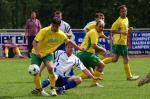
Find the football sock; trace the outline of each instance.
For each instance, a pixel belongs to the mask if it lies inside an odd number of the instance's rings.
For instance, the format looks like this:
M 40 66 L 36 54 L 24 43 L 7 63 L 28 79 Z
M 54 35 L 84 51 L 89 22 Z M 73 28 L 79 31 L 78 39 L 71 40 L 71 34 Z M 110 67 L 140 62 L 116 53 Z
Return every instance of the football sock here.
M 102 61 L 105 57 L 103 55 L 99 54 L 98 53 L 98 56 Z
M 41 84 L 40 77 L 37 73 L 37 75 L 33 76 L 33 80 L 35 84 L 36 89 L 40 89 L 41 88 Z
M 100 77 L 101 75 L 101 73 L 100 72 L 95 70 L 94 73 L 95 78 L 96 77 Z M 92 83 L 92 84 L 96 84 L 98 80 L 94 80 L 93 78 Z
M 82 72 L 83 73 L 78 74 L 78 77 L 79 75 L 82 79 L 86 79 L 89 78 L 87 75 Z
M 48 78 L 50 82 L 51 86 L 52 89 L 56 87 L 55 86 L 56 78 L 54 73 L 50 74 L 49 74 Z
M 101 61 L 106 64 L 111 63 L 112 62 L 112 58 L 110 57 L 106 58 Z
M 70 81 L 65 85 L 63 86 L 64 90 L 65 90 L 76 87 L 77 85 L 75 81 L 72 80 Z
M 132 77 L 131 70 L 129 64 L 124 64 L 124 67 L 127 78 L 128 78 Z
M 4 50 L 5 56 L 6 57 L 8 57 L 8 48 L 6 46 Z

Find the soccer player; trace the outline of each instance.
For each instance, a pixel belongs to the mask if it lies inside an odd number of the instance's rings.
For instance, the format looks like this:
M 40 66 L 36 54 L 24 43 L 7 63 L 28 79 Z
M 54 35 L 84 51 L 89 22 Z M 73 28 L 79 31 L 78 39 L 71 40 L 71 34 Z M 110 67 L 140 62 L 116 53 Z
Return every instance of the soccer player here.
M 127 16 L 127 7 L 125 5 L 121 5 L 119 8 L 120 13 L 120 17 L 114 22 L 111 28 L 111 31 L 113 35 L 113 42 L 112 51 L 114 55 L 113 56 L 113 57 L 106 58 L 102 61 L 106 64 L 112 62 L 117 62 L 119 58 L 119 56 L 122 56 L 123 58 L 124 68 L 127 78 L 127 80 L 136 80 L 140 77 L 138 76 L 133 76 L 131 72 L 130 66 L 128 60 L 129 60 L 128 55 L 127 41 L 128 33 L 132 30 L 131 26 L 129 29 L 128 26 L 129 28 L 129 24 Z
M 69 24 L 62 19 L 62 12 L 60 11 L 55 11 L 54 13 L 54 17 L 56 17 L 60 19 L 61 19 L 61 23 L 59 29 L 64 32 L 67 36 L 67 37 L 73 41 L 74 41 L 75 37 L 73 33 Z
M 85 34 L 86 33 L 95 28 L 96 27 L 96 23 L 100 20 L 104 20 L 103 21 L 105 20 L 104 14 L 99 12 L 95 14 L 95 20 L 90 22 L 85 26 L 83 30 L 84 30 Z M 101 59 L 104 59 L 106 54 L 107 53 L 102 51 L 100 52 L 96 52 L 98 53 L 98 57 Z M 110 40 L 110 39 L 109 35 L 108 37 L 103 34 L 105 33 L 101 32 L 101 35 L 98 37 L 104 38 L 108 40 Z M 98 45 L 101 47 L 102 47 L 100 44 Z
M 148 73 L 145 77 L 138 82 L 138 85 L 139 87 L 144 85 L 150 83 L 150 73 Z
M 51 85 L 51 90 L 50 94 L 53 96 L 55 96 L 57 95 L 55 87 L 55 82 L 56 78 L 53 69 L 53 58 L 52 54 L 61 44 L 65 42 L 65 43 L 69 43 L 73 44 L 73 48 L 74 47 L 78 50 L 85 50 L 79 47 L 74 43 L 68 39 L 66 35 L 60 30 L 59 29 L 60 23 L 61 25 L 61 20 L 58 18 L 53 18 L 52 23 L 51 25 L 40 30 L 38 34 L 36 36 L 33 42 L 33 46 L 31 58 L 31 64 L 38 64 L 36 65 L 40 66 L 42 62 L 46 65 L 49 75 L 48 77 L 50 81 Z M 32 91 L 32 94 L 41 94 L 43 96 L 48 96 L 48 94 L 42 89 L 41 84 L 40 77 L 38 73 L 35 77 L 34 75 L 33 78 L 35 85 L 35 90 Z
M 94 79 L 100 79 L 98 78 L 93 76 L 87 68 L 86 70 L 86 68 L 80 60 L 80 59 L 73 54 L 74 50 L 74 49 L 71 43 L 70 43 L 68 44 L 67 44 L 65 48 L 66 50 L 67 51 L 58 50 L 54 53 L 55 63 L 55 70 L 54 68 L 57 77 L 56 84 L 57 88 L 58 86 L 57 92 L 61 94 L 64 94 L 64 90 L 68 90 L 68 89 L 76 87 L 76 86 L 82 82 L 82 78 L 78 76 L 76 76 L 72 74 L 72 70 L 74 66 L 78 67 L 82 71 L 88 76 Z M 47 79 L 42 82 L 42 87 L 44 88 L 49 85 L 49 80 Z
M 85 51 L 78 52 L 77 55 L 79 58 L 88 69 L 92 68 L 96 69 L 94 71 L 94 76 L 99 77 L 100 77 L 102 70 L 103 72 L 104 65 L 102 61 L 101 62 L 100 58 L 97 57 L 95 53 L 96 53 L 96 50 L 100 51 L 104 51 L 105 53 L 105 49 L 99 46 L 98 43 L 98 39 L 100 35 L 103 30 L 104 26 L 104 21 L 100 20 L 96 23 L 96 27 L 95 28 L 91 30 L 87 33 L 86 34 L 82 43 L 81 46 L 82 47 L 86 49 Z M 91 86 L 99 86 L 98 84 L 97 82 L 96 84 L 97 80 L 94 80 Z M 78 75 L 81 75 L 79 76 L 83 78 L 87 78 L 87 76 L 82 73 Z
M 5 58 L 10 58 L 14 57 L 15 53 L 19 58 L 23 58 L 23 57 L 18 46 L 19 45 L 14 44 L 12 40 L 12 38 L 10 38 L 6 41 L 8 42 L 4 45 L 4 50 Z M 12 51 L 12 52 L 11 53 L 11 51 Z

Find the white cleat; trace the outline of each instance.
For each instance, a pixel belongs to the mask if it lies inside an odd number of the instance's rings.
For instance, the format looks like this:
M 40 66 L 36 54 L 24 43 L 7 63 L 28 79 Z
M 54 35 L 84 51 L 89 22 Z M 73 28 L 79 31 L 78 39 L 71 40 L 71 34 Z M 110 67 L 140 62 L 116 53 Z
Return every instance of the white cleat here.
M 48 93 L 43 90 L 40 92 L 41 96 L 50 96 Z
M 57 96 L 57 94 L 56 89 L 51 89 L 50 94 L 52 96 Z
M 35 90 L 31 91 L 32 94 L 36 95 L 47 96 L 51 96 L 42 89 L 33 89 Z
M 127 80 L 132 81 L 139 79 L 139 76 L 137 75 L 135 76 L 133 76 L 129 78 L 127 78 Z

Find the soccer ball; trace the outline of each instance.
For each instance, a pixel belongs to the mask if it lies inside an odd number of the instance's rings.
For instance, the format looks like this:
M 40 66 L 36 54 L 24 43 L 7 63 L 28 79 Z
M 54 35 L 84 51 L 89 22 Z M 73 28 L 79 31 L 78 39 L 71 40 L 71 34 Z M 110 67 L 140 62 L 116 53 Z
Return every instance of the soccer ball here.
M 39 73 L 40 69 L 38 65 L 34 64 L 33 64 L 29 66 L 28 71 L 30 75 L 34 76 Z

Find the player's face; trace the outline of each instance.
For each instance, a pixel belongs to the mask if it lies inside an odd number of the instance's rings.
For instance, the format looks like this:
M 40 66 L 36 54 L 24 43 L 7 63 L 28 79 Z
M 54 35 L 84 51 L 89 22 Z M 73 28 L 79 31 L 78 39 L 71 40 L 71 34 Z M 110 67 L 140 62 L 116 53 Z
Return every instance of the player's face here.
M 59 25 L 57 24 L 52 24 L 52 27 L 51 28 L 53 32 L 58 32 L 59 28 Z
M 102 32 L 104 27 L 100 22 L 99 22 L 96 27 L 97 32 Z
M 123 7 L 125 8 L 120 9 L 120 15 L 123 19 L 124 18 L 127 16 L 127 8 Z
M 56 17 L 60 19 L 62 19 L 62 14 L 55 14 L 54 18 L 55 17 Z
M 98 20 L 103 20 L 104 21 L 105 20 L 104 16 L 100 16 L 97 18 L 95 18 L 96 22 L 100 21 Z
M 74 48 L 72 44 L 67 44 L 66 47 L 66 53 L 70 55 L 72 55 L 74 50 Z

